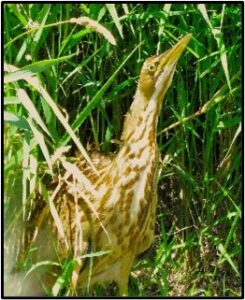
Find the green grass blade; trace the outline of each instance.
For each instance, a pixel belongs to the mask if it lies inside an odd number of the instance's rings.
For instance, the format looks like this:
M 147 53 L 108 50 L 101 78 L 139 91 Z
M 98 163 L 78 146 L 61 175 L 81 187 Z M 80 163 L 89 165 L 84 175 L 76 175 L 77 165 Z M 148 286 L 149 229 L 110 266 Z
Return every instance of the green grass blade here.
M 6 84 L 8 83 L 17 81 L 21 79 L 25 79 L 28 77 L 33 76 L 48 69 L 50 67 L 60 63 L 66 61 L 76 55 L 77 54 L 70 54 L 72 55 L 64 56 L 59 58 L 46 60 L 40 61 L 26 66 L 17 70 L 18 71 L 11 72 L 5 75 L 4 78 L 4 83 Z
M 50 261 L 46 260 L 48 261 L 42 261 L 37 263 L 33 265 L 32 266 L 25 275 L 24 279 L 28 278 L 26 277 L 28 276 L 35 270 L 38 268 L 46 266 L 56 266 L 60 267 L 61 266 L 60 263 L 54 262 L 55 261 Z
M 122 39 L 124 38 L 123 35 L 122 26 L 120 22 L 120 20 L 117 13 L 115 4 L 106 4 L 106 6 L 115 24 Z
M 81 153 L 91 166 L 95 173 L 97 174 L 97 171 L 92 162 L 86 151 L 77 137 L 65 118 L 49 94 L 46 90 L 41 84 L 39 80 L 37 78 L 28 76 L 29 77 L 25 77 L 25 80 L 35 88 L 42 96 L 48 104 L 68 133 L 70 138 L 74 141 Z M 5 69 L 11 72 L 18 70 L 17 69 L 17 68 L 13 66 L 5 64 Z
M 45 142 L 44 136 L 43 135 L 35 126 L 30 119 L 28 122 L 32 130 L 34 136 L 40 147 L 48 165 L 51 172 L 52 172 L 51 157 L 50 159 L 49 151 Z
M 222 27 L 218 28 L 213 28 L 206 9 L 206 5 L 204 4 L 198 4 L 198 8 L 200 11 L 203 17 L 207 23 L 210 28 L 215 40 L 216 40 L 220 54 L 220 57 L 222 65 L 227 82 L 230 92 L 231 90 L 231 85 L 229 73 L 228 68 L 228 64 L 226 52 L 226 48 L 224 43 L 222 31 Z M 224 8 L 223 10 L 221 22 L 223 20 Z M 224 7 L 225 3 L 224 5 L 223 3 L 223 9 Z
M 51 136 L 48 129 L 42 120 L 36 108 L 25 91 L 26 90 L 20 89 L 18 89 L 17 92 L 18 97 L 28 112 L 30 117 L 34 119 L 38 125 L 42 128 L 45 133 L 47 133 L 51 138 Z
M 92 110 L 98 106 L 100 102 L 102 97 L 106 91 L 114 81 L 117 75 L 129 59 L 141 45 L 141 42 L 140 44 L 133 48 L 133 49 L 122 62 L 110 77 L 107 81 L 96 94 L 87 105 L 79 115 L 72 125 L 71 128 L 75 131 L 80 127 L 91 112 Z M 64 146 L 65 145 L 69 142 L 70 138 L 71 137 L 67 135 L 69 134 L 65 134 L 61 140 L 60 145 L 60 146 Z
M 240 276 L 240 274 L 237 268 L 233 262 L 233 261 L 228 253 L 225 248 L 223 244 L 222 243 L 218 243 L 217 247 L 220 252 L 222 258 L 222 256 L 224 256 L 229 264 L 230 264 L 235 273 L 239 276 Z
M 4 114 L 4 121 L 8 122 L 13 125 L 19 128 L 20 129 L 26 129 L 30 130 L 30 127 L 28 123 L 25 119 L 19 117 L 13 113 L 5 111 Z
M 64 268 L 63 273 L 57 279 L 53 287 L 52 288 L 52 295 L 57 297 L 60 291 L 65 285 L 67 286 L 69 285 L 73 270 L 74 267 L 76 262 L 75 260 L 72 260 L 67 263 L 66 264 Z

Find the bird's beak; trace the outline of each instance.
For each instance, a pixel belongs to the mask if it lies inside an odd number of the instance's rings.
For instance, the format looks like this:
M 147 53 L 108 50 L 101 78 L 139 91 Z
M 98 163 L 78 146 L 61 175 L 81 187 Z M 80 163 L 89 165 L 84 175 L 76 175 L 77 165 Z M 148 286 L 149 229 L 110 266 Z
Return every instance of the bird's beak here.
M 174 47 L 168 50 L 161 55 L 159 56 L 160 62 L 156 71 L 156 72 L 155 76 L 158 77 L 162 71 L 166 66 L 175 66 L 178 60 L 185 49 L 190 40 L 192 36 L 192 34 L 189 34 L 185 36 L 180 40 L 176 43 Z

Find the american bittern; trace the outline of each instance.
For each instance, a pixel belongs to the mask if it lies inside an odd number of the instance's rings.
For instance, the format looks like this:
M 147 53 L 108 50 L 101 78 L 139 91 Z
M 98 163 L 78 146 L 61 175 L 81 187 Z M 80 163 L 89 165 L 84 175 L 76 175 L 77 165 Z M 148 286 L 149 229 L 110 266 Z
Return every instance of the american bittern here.
M 83 287 L 98 282 L 106 282 L 115 281 L 119 289 L 119 295 L 127 295 L 129 274 L 136 256 L 150 247 L 154 238 L 154 228 L 157 200 L 156 194 L 157 170 L 157 144 L 156 140 L 157 122 L 163 99 L 172 81 L 177 62 L 192 36 L 187 34 L 174 47 L 160 55 L 154 56 L 146 59 L 141 71 L 134 100 L 126 116 L 123 128 L 121 148 L 118 153 L 110 156 L 99 153 L 91 153 L 91 158 L 99 174 L 96 174 L 84 159 L 78 159 L 75 167 L 66 160 L 62 163 L 73 167 L 74 173 L 65 173 L 58 181 L 52 183 L 50 188 L 48 204 L 40 198 L 38 202 L 38 207 L 29 219 L 29 241 L 38 247 L 33 252 L 37 261 L 56 257 L 60 261 L 69 257 L 75 258 L 76 264 L 73 270 L 72 279 L 73 286 Z M 100 252 L 107 251 L 105 255 L 93 256 L 92 267 L 85 254 Z

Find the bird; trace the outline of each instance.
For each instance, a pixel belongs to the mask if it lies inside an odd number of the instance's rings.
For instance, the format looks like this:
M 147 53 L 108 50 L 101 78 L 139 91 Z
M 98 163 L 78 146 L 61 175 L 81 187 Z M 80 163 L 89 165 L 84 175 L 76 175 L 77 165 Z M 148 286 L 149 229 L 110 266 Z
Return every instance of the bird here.
M 187 34 L 178 41 L 173 47 L 159 55 L 155 55 L 146 59 L 142 67 L 133 101 L 125 118 L 121 138 L 120 149 L 115 153 L 104 154 L 98 151 L 91 151 L 90 157 L 96 172 L 84 158 L 78 155 L 72 160 L 60 155 L 59 176 L 50 179 L 47 186 L 35 201 L 27 222 L 25 251 L 31 252 L 33 261 L 39 262 L 44 260 L 62 262 L 69 258 L 73 259 L 73 265 L 71 279 L 73 290 L 89 291 L 89 287 L 97 283 L 102 283 L 116 282 L 119 296 L 127 296 L 130 272 L 137 256 L 147 250 L 152 244 L 154 240 L 154 229 L 156 220 L 157 194 L 158 155 L 157 146 L 157 129 L 158 119 L 165 95 L 172 82 L 177 62 L 190 41 L 192 34 Z M 43 276 L 52 291 L 56 291 L 62 288 L 57 282 L 58 274 L 62 271 L 57 266 L 54 273 L 48 272 Z

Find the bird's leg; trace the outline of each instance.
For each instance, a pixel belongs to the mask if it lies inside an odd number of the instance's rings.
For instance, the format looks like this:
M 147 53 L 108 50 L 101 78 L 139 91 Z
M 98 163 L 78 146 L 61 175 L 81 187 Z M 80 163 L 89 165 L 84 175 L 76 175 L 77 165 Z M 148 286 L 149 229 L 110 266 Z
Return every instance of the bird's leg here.
M 119 291 L 119 296 L 127 297 L 128 295 L 128 277 L 126 281 L 124 279 L 124 282 L 121 282 L 119 285 L 118 283 Z
M 122 257 L 121 258 L 120 265 L 119 269 L 120 275 L 117 281 L 116 281 L 119 291 L 119 296 L 128 296 L 128 284 L 130 272 L 135 258 L 135 253 L 136 252 L 132 251 L 128 253 L 127 253 Z

